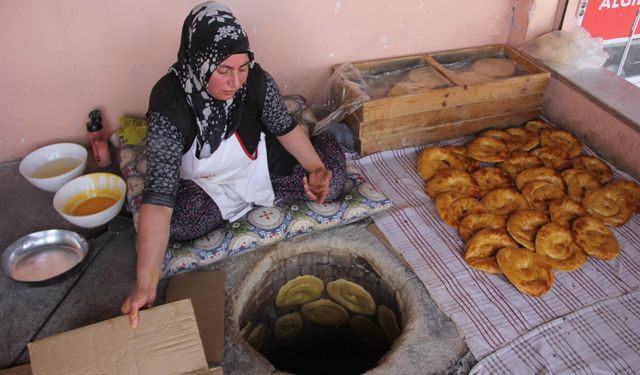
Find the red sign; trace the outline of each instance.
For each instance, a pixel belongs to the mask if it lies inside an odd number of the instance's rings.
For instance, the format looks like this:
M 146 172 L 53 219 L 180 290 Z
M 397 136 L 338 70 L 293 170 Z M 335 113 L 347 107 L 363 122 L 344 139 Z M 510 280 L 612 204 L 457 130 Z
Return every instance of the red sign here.
M 640 8 L 640 0 L 589 0 L 586 7 L 582 25 L 593 37 L 601 37 L 606 40 L 622 38 L 626 38 L 630 35 L 630 31 L 637 13 Z M 636 34 L 639 31 L 637 27 Z

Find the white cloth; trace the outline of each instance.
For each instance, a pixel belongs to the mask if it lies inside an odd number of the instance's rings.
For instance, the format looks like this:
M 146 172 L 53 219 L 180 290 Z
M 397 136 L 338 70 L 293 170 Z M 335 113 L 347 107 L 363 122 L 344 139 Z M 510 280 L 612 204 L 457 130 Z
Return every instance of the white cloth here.
M 621 255 L 612 261 L 603 261 L 590 257 L 581 269 L 570 272 L 555 272 L 555 282 L 550 291 L 542 297 L 531 297 L 520 292 L 502 275 L 495 275 L 471 269 L 462 258 L 465 245 L 456 228 L 450 227 L 442 221 L 436 210 L 434 202 L 423 191 L 425 184 L 416 171 L 417 157 L 424 147 L 381 152 L 354 161 L 356 165 L 374 186 L 394 202 L 392 208 L 374 216 L 374 220 L 389 241 L 404 257 L 427 288 L 436 303 L 455 323 L 466 339 L 467 344 L 476 358 L 480 359 L 500 348 L 537 326 L 606 299 L 618 297 L 636 289 L 640 283 L 640 215 L 636 214 L 625 226 L 612 229 L 621 246 Z M 471 138 L 467 137 L 435 144 L 438 146 L 462 145 Z M 613 168 L 615 178 L 633 179 L 624 173 Z M 585 148 L 586 154 L 593 155 L 591 151 Z M 620 341 L 622 347 L 630 344 Z M 562 360 L 559 356 L 553 360 Z
M 222 216 L 225 220 L 234 221 L 238 219 L 254 207 L 252 205 L 272 206 L 275 198 L 269 175 L 265 137 L 263 132 L 255 155 L 249 155 L 240 140 L 238 134 L 234 133 L 231 137 L 221 142 L 217 150 L 207 158 L 199 159 L 195 156 L 197 137 L 187 153 L 183 155 L 180 173 L 181 179 L 191 179 L 210 196 L 220 209 Z

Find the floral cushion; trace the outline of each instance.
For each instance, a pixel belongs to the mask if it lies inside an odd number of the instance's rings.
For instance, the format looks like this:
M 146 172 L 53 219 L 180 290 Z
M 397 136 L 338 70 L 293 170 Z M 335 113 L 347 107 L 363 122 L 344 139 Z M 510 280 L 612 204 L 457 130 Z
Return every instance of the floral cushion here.
M 308 201 L 279 200 L 273 207 L 256 207 L 239 220 L 232 223 L 228 223 L 197 239 L 191 241 L 170 243 L 164 259 L 162 276 L 167 277 L 195 269 L 249 249 L 253 249 L 272 244 L 303 234 L 324 230 L 356 221 L 391 207 L 391 201 L 374 187 L 348 161 L 347 166 L 347 185 L 341 197 L 335 201 L 321 205 Z M 135 145 L 126 144 L 117 134 L 113 134 L 110 141 L 116 148 L 122 174 L 127 184 L 127 208 L 133 215 L 134 225 L 137 229 L 138 217 L 147 166 L 147 162 L 144 152 L 145 142 Z

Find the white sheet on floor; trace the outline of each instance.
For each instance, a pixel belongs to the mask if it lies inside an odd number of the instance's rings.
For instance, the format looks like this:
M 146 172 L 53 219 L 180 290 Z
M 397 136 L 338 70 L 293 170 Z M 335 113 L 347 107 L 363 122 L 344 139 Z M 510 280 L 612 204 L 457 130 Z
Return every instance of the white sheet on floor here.
M 640 215 L 636 214 L 628 224 L 613 230 L 622 247 L 621 255 L 615 260 L 605 262 L 591 257 L 581 269 L 570 272 L 555 272 L 555 282 L 551 290 L 542 297 L 531 297 L 520 292 L 511 285 L 503 275 L 494 275 L 475 270 L 467 266 L 462 257 L 465 244 L 455 228 L 450 227 L 441 220 L 436 211 L 434 201 L 423 192 L 424 183 L 416 172 L 416 160 L 423 147 L 381 152 L 356 160 L 356 165 L 376 187 L 395 203 L 392 208 L 375 216 L 375 222 L 393 246 L 402 254 L 425 285 L 433 298 L 443 311 L 453 320 L 464 335 L 472 353 L 480 359 L 518 338 L 535 327 L 603 300 L 624 295 L 637 288 L 640 283 Z M 449 144 L 460 145 L 470 138 L 461 138 L 435 144 L 441 146 Z M 633 179 L 622 172 L 613 170 L 616 178 Z M 622 342 L 621 346 L 630 345 Z

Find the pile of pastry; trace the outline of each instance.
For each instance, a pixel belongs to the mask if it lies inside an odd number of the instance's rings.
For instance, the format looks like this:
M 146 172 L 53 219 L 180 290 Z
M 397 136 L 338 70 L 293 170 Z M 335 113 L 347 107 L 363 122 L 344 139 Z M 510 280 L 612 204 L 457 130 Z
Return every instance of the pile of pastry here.
M 582 145 L 576 137 L 569 132 L 556 128 L 541 120 L 527 122 L 524 127 L 515 127 L 502 130 L 489 129 L 481 132 L 465 146 L 431 147 L 421 151 L 417 165 L 418 173 L 426 181 L 425 192 L 435 201 L 437 212 L 445 223 L 458 229 L 461 236 L 466 242 L 463 258 L 470 267 L 494 274 L 504 274 L 517 289 L 532 296 L 543 296 L 552 286 L 555 271 L 570 271 L 580 268 L 590 256 L 604 260 L 614 259 L 620 252 L 620 244 L 610 228 L 624 225 L 640 208 L 640 185 L 632 181 L 614 180 L 612 171 L 607 164 L 598 158 L 582 154 Z

